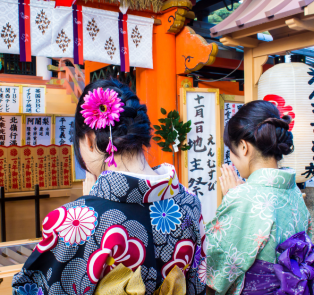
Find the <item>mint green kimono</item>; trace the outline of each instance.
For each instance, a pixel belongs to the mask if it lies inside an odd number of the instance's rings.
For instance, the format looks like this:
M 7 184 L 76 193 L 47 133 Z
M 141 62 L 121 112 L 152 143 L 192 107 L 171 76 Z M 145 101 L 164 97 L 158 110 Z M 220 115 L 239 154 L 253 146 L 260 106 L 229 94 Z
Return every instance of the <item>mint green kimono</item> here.
M 311 237 L 311 218 L 300 191 L 295 182 L 295 170 L 265 169 L 259 169 L 250 175 L 246 183 L 230 190 L 224 197 L 221 205 L 217 210 L 215 218 L 206 225 L 207 255 L 207 285 L 216 290 L 216 294 L 241 294 L 244 283 L 245 274 L 257 259 L 273 263 L 277 263 L 276 246 L 296 233 L 304 231 Z

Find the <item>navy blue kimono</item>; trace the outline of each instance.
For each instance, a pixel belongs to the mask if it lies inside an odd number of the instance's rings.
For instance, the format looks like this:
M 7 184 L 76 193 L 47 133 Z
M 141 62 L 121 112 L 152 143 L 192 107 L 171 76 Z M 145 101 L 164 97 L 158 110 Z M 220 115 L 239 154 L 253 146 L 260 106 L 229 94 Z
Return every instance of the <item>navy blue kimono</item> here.
M 201 205 L 198 197 L 192 194 L 179 183 L 174 167 L 168 164 L 164 164 L 155 168 L 156 176 L 148 176 L 136 174 L 106 171 L 101 174 L 91 191 L 89 196 L 84 196 L 53 211 L 47 215 L 43 222 L 43 240 L 38 244 L 20 272 L 13 277 L 13 294 L 29 295 L 54 294 L 89 295 L 93 294 L 98 281 L 120 263 L 134 271 L 141 265 L 142 277 L 146 287 L 146 294 L 152 294 L 161 284 L 169 272 L 177 265 L 186 276 L 187 288 L 187 295 L 205 294 L 206 273 L 205 244 L 205 238 L 203 222 L 201 214 Z

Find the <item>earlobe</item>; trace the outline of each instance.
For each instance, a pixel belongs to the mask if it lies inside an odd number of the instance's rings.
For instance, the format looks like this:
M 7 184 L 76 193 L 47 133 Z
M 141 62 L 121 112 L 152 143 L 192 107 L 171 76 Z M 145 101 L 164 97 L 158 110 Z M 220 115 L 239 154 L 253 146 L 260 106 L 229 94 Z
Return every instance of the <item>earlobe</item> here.
M 248 153 L 248 146 L 246 145 L 245 144 L 243 149 L 244 153 L 244 155 L 245 157 Z
M 244 141 L 241 142 L 242 148 L 243 156 L 246 156 L 248 152 L 248 144 Z
M 93 148 L 93 144 L 90 137 L 89 138 L 88 134 L 85 134 L 85 138 L 87 145 L 88 146 L 90 151 L 93 152 L 94 146 Z

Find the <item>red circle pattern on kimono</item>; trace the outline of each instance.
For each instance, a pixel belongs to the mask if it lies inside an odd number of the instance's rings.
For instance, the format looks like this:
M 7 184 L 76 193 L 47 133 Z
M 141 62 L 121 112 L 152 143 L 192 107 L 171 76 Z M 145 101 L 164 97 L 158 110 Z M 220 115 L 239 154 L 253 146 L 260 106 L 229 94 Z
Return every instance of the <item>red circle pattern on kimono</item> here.
M 159 180 L 155 182 L 154 181 L 146 180 L 147 186 L 148 184 L 149 189 L 145 194 L 143 198 L 143 202 L 145 203 L 157 201 L 164 200 L 169 188 L 170 190 L 170 196 L 169 194 L 167 198 L 169 198 L 178 194 L 179 190 L 179 182 L 175 171 L 173 168 L 172 173 L 172 174 L 169 178 L 164 181 Z
M 161 271 L 162 273 L 163 278 L 165 279 L 166 277 L 173 268 L 174 266 L 178 266 L 182 271 L 185 276 L 192 263 L 192 262 L 194 256 L 195 246 L 192 240 L 190 239 L 184 239 L 186 240 L 181 240 L 177 242 L 174 250 L 173 257 L 168 263 L 163 266 Z
M 55 247 L 58 241 L 58 235 L 56 232 L 57 228 L 61 225 L 62 225 L 65 220 L 67 215 L 67 211 L 65 207 L 61 207 L 49 213 L 46 217 L 43 222 L 43 240 L 36 246 L 38 251 L 42 253 L 46 251 L 48 251 Z
M 144 263 L 146 256 L 146 250 L 143 242 L 136 238 L 130 238 L 126 229 L 126 228 L 120 225 L 115 225 L 108 228 L 102 237 L 101 248 L 93 253 L 89 258 L 87 265 L 87 273 L 89 278 L 92 283 L 96 284 L 99 280 L 101 278 L 108 273 L 115 267 L 121 263 L 126 267 L 130 268 L 133 271 L 139 266 Z M 110 265 L 105 264 L 110 260 Z

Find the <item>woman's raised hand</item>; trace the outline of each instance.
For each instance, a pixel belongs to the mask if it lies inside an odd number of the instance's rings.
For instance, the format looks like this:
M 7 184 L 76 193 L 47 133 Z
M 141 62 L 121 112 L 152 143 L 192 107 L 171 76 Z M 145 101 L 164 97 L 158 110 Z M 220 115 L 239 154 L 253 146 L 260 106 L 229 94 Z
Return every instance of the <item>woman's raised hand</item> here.
M 222 190 L 224 196 L 227 194 L 230 189 L 234 188 L 239 185 L 243 184 L 245 182 L 240 178 L 239 178 L 236 172 L 233 167 L 226 164 L 225 164 L 220 168 L 222 176 L 220 177 L 219 178 Z
M 92 174 L 87 171 L 86 172 L 86 178 L 84 182 L 83 180 L 83 195 L 89 195 L 90 191 L 96 182 L 97 179 L 95 175 Z

